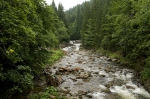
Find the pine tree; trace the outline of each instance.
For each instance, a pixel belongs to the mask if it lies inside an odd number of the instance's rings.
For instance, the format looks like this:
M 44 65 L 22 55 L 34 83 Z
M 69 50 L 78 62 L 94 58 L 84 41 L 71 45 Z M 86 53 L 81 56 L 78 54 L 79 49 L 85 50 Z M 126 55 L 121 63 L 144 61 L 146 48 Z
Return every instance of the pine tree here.
M 65 26 L 68 27 L 65 15 L 64 8 L 62 4 L 60 3 L 59 2 L 58 9 L 58 16 L 60 20 L 64 22 Z
M 57 14 L 57 8 L 55 4 L 55 1 L 53 0 L 52 2 L 52 6 L 56 14 Z

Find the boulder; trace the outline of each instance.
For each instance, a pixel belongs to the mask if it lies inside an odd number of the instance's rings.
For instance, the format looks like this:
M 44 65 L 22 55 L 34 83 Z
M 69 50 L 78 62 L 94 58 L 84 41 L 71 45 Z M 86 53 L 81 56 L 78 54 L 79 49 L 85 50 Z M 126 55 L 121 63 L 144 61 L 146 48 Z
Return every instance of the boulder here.
M 108 94 L 106 97 L 106 99 L 122 99 L 122 97 L 121 97 L 117 94 Z
M 106 89 L 101 89 L 101 91 L 107 93 L 111 93 L 110 89 L 108 88 L 104 88 Z
M 107 61 L 112 61 L 112 59 L 111 58 L 107 58 Z
M 70 92 L 70 90 L 66 89 L 68 90 L 61 90 L 61 92 L 63 92 L 65 94 L 69 94 Z
M 79 99 L 83 99 L 82 95 L 78 95 L 78 97 Z
M 120 85 L 124 84 L 124 81 L 119 79 L 115 79 L 112 81 L 113 85 L 122 86 Z
M 115 59 L 112 59 L 112 62 L 117 62 L 119 60 Z
M 64 80 L 60 77 L 56 77 L 56 78 L 59 83 L 60 84 L 64 82 Z
M 104 85 L 105 87 L 109 88 L 114 85 L 112 83 L 108 83 Z
M 105 68 L 106 73 L 110 72 L 110 69 L 109 68 Z
M 105 75 L 101 74 L 100 77 L 105 77 Z
M 58 67 L 54 66 L 53 65 L 53 69 L 56 69 Z
M 77 74 L 76 79 L 82 79 L 82 75 L 78 75 Z
M 78 67 L 76 67 L 71 70 L 73 71 L 79 71 L 81 69 Z
M 71 70 L 69 68 L 65 68 L 59 67 L 58 71 L 61 72 L 69 72 Z
M 74 82 L 77 81 L 76 77 L 70 77 L 70 79 L 74 81 Z
M 90 94 L 87 94 L 86 97 L 88 98 L 92 98 L 94 97 Z
M 59 68 L 58 71 L 60 72 L 64 72 L 64 69 Z
M 85 74 L 83 74 L 82 77 L 83 79 L 87 79 L 89 76 L 89 74 L 87 73 Z
M 62 75 L 63 73 L 58 71 L 57 70 L 55 74 L 58 75 Z
M 90 57 L 88 58 L 91 60 L 94 58 Z
M 95 72 L 94 74 L 99 74 L 99 72 Z
M 49 75 L 47 75 L 45 76 L 47 84 L 47 85 L 54 86 L 58 86 L 60 83 L 57 77 Z
M 136 89 L 132 86 L 126 85 L 127 90 L 128 89 L 132 89 L 134 90 Z
M 88 92 L 84 91 L 79 90 L 78 93 L 78 95 L 86 95 L 87 93 Z
M 81 64 L 82 62 L 82 60 L 79 60 L 78 63 Z
M 57 96 L 50 95 L 50 99 L 55 99 L 56 97 Z

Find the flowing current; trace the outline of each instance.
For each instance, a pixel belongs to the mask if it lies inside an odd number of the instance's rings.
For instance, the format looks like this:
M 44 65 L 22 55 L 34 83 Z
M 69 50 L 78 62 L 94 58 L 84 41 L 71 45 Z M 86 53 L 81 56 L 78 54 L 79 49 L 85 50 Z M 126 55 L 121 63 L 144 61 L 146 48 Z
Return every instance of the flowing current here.
M 80 49 L 80 43 L 70 42 L 74 45 L 62 49 L 67 52 L 67 55 L 63 57 L 60 61 L 53 65 L 56 68 L 52 68 L 53 74 L 57 75 L 57 77 L 62 79 L 63 80 L 61 84 L 60 83 L 59 88 L 65 92 L 67 96 L 72 98 L 75 99 L 150 99 L 150 94 L 142 87 L 138 81 L 139 80 L 134 77 L 134 71 L 129 69 L 123 68 L 117 65 L 111 61 L 106 57 L 98 53 L 87 50 L 82 49 L 81 51 Z M 63 71 L 64 70 L 59 71 L 59 67 L 60 68 L 66 69 Z M 75 70 L 70 72 L 71 68 L 73 70 Z

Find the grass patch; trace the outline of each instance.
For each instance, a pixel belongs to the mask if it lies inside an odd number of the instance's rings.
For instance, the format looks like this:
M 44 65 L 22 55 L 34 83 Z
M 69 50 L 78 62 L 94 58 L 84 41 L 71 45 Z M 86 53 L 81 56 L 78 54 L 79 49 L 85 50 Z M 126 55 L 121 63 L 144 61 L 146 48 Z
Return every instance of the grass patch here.
M 48 86 L 44 92 L 37 93 L 35 94 L 31 94 L 27 97 L 30 99 L 69 99 L 65 97 L 58 94 L 60 93 L 58 91 L 55 87 L 51 86 L 49 88 Z
M 48 62 L 50 63 L 48 64 L 52 64 L 58 60 L 64 55 L 62 50 L 58 49 L 60 50 L 52 50 L 51 53 L 52 53 L 50 57 Z
M 117 59 L 121 59 L 123 57 L 118 53 L 120 52 L 112 52 L 105 50 L 101 48 L 102 49 L 97 50 L 97 52 L 99 52 L 104 55 L 112 59 L 115 59 L 113 58 Z
M 112 59 L 118 59 L 119 60 L 121 64 L 124 64 L 129 66 L 130 62 L 130 61 L 121 55 L 120 52 L 113 52 L 105 50 L 102 48 L 98 49 L 97 52 L 101 53 L 103 55 L 108 57 Z
M 141 72 L 141 76 L 142 80 L 148 80 L 149 79 L 150 81 L 150 68 L 143 68 L 145 69 Z

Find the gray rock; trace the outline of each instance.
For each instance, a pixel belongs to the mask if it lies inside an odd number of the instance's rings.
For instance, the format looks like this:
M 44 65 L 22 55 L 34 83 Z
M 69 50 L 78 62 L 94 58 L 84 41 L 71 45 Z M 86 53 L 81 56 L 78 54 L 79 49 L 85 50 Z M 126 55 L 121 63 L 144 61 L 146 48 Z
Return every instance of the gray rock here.
M 122 97 L 121 97 L 117 94 L 108 94 L 106 97 L 106 99 L 122 99 Z
M 110 69 L 111 68 L 105 68 L 106 73 L 111 72 Z
M 82 79 L 82 76 L 81 75 L 77 75 L 76 78 L 77 79 Z
M 100 75 L 100 77 L 105 77 L 105 75 Z
M 70 79 L 74 81 L 74 82 L 77 81 L 76 77 L 71 77 Z
M 79 60 L 78 63 L 81 64 L 82 62 L 82 60 Z
M 90 76 L 88 75 L 90 74 L 87 73 L 83 74 L 82 78 L 85 79 L 86 79 Z
M 112 59 L 111 58 L 107 58 L 107 61 L 112 61 Z
M 87 93 L 88 92 L 84 91 L 79 90 L 78 93 L 78 95 L 86 95 Z
M 55 74 L 58 75 L 62 75 L 62 73 L 58 71 L 57 70 Z
M 109 93 L 111 93 L 110 89 L 108 88 L 104 89 L 102 89 L 102 92 Z
M 128 86 L 128 84 L 126 87 L 127 89 L 131 89 L 135 90 L 136 89 L 132 86 Z
M 99 72 L 95 72 L 95 74 L 99 74 Z
M 109 88 L 114 85 L 112 83 L 108 83 L 104 85 L 105 87 Z
M 112 59 L 112 62 L 117 62 L 119 60 L 115 59 Z
M 124 81 L 119 79 L 115 79 L 112 81 L 113 85 L 122 86 L 120 85 L 124 84 Z
M 92 98 L 94 97 L 90 94 L 87 94 L 86 97 L 88 98 Z

